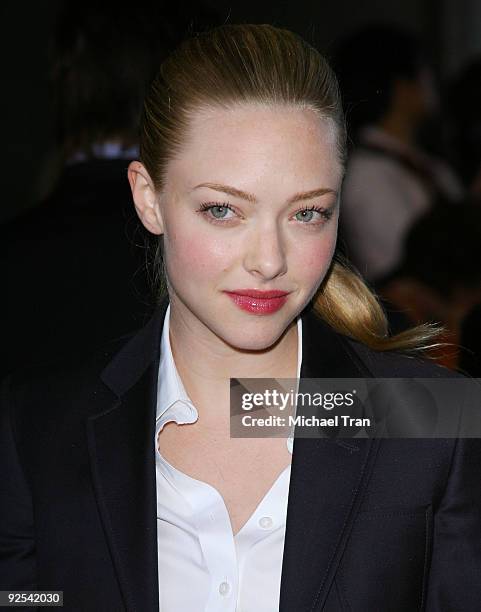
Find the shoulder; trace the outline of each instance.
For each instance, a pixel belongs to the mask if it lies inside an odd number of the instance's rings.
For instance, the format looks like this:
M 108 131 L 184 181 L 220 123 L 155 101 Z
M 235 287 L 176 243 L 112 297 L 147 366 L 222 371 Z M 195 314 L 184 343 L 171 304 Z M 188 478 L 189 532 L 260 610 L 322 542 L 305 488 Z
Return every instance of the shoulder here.
M 50 362 L 40 367 L 30 368 L 11 375 L 4 381 L 2 391 L 2 411 L 10 412 L 18 422 L 24 423 L 33 431 L 32 422 L 44 430 L 46 418 L 59 425 L 65 431 L 67 426 L 72 427 L 90 416 L 107 410 L 125 392 L 140 379 L 152 364 L 158 363 L 160 347 L 159 338 L 168 301 L 164 300 L 144 327 L 136 332 L 122 336 L 110 342 L 89 357 L 69 358 L 61 362 Z
M 113 358 L 130 339 L 131 335 L 112 340 L 101 349 L 88 356 L 79 358 L 73 357 L 60 362 L 54 361 L 16 371 L 3 380 L 0 410 L 3 415 L 9 414 L 14 424 L 36 424 L 49 419 L 67 419 L 71 416 L 87 416 L 92 405 L 92 399 L 98 396 L 111 397 L 112 393 L 102 381 L 101 376 L 103 370 Z
M 306 378 L 354 378 L 359 377 L 400 378 L 404 377 L 435 378 L 462 377 L 462 375 L 437 364 L 420 356 L 414 356 L 401 351 L 383 351 L 375 350 L 346 334 L 336 329 L 318 313 L 314 307 L 306 310 L 302 317 L 303 325 L 303 367 Z
M 343 339 L 375 377 L 384 378 L 413 377 L 411 378 L 463 378 L 462 374 L 435 363 L 425 358 L 409 355 L 405 353 L 396 351 L 376 351 L 361 343 L 343 335 Z

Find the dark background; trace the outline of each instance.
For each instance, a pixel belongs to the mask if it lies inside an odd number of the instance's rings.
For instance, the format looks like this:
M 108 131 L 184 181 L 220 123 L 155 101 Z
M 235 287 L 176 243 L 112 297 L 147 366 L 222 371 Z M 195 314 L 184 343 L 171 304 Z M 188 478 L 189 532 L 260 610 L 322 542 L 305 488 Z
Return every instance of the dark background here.
M 0 221 L 5 221 L 32 205 L 48 193 L 56 175 L 56 152 L 53 145 L 52 122 L 47 78 L 48 40 L 60 2 L 25 3 L 7 1 L 1 10 L 1 34 L 3 74 L 3 95 L 1 164 L 3 169 L 2 200 Z M 328 55 L 336 41 L 358 27 L 373 22 L 389 22 L 407 26 L 421 35 L 430 53 L 439 77 L 445 79 L 452 75 L 466 60 L 481 51 L 481 2 L 477 0 L 361 0 L 262 2 L 248 0 L 234 4 L 213 0 L 203 3 L 216 10 L 223 21 L 268 23 L 289 28 L 297 32 Z M 135 11 L 135 2 L 128 6 L 115 3 L 112 10 Z

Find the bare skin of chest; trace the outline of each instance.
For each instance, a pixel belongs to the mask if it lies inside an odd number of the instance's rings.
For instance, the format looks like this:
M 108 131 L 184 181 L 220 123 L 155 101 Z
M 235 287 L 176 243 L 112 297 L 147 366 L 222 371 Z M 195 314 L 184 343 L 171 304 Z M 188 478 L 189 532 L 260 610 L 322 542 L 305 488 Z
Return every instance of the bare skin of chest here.
M 195 425 L 179 425 L 171 421 L 165 425 L 158 437 L 158 449 L 166 461 L 178 470 L 195 479 L 206 483 L 216 488 L 222 496 L 229 514 L 234 535 L 236 535 L 248 520 L 280 474 L 291 462 L 291 455 L 288 450 L 285 438 L 259 438 L 255 439 L 237 438 L 230 438 L 228 432 L 215 436 L 207 436 Z

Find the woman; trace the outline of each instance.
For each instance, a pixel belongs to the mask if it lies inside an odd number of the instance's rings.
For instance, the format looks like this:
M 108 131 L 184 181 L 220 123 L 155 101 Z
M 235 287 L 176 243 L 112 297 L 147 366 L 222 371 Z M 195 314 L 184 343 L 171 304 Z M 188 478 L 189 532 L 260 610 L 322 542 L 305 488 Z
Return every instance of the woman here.
M 67 610 L 259 611 L 348 610 L 476 610 L 481 599 L 480 492 L 477 484 L 481 458 L 478 440 L 346 440 L 296 438 L 293 447 L 283 438 L 229 438 L 229 378 L 444 376 L 449 372 L 398 352 L 428 344 L 433 332 L 422 327 L 388 339 L 383 311 L 360 279 L 334 258 L 345 135 L 336 79 L 321 56 L 293 33 L 263 25 L 224 26 L 185 42 L 163 65 L 146 99 L 141 129 L 141 158 L 129 166 L 128 175 L 136 208 L 145 227 L 158 237 L 168 293 L 150 323 L 138 334 L 87 363 L 40 375 L 26 385 L 14 379 L 5 385 L 2 438 L 4 468 L 0 566 L 1 588 L 60 589 Z

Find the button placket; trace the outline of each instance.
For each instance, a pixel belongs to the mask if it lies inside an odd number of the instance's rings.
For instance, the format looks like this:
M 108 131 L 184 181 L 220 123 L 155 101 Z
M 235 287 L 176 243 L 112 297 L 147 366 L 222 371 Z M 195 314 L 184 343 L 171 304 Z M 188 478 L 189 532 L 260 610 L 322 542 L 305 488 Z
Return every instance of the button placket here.
M 230 594 L 231 590 L 231 587 L 229 583 L 230 582 L 224 581 L 219 584 L 219 592 L 221 596 L 226 597 Z

